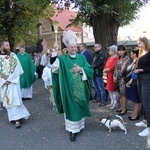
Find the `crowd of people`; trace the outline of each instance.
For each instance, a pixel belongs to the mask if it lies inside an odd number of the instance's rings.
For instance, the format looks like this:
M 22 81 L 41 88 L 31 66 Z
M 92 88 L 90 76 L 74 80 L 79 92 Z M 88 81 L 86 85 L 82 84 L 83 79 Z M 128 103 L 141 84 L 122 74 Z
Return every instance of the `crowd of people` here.
M 105 107 L 116 112 L 119 115 L 123 115 L 127 113 L 128 109 L 128 100 L 133 102 L 133 113 L 128 117 L 129 121 L 140 120 L 140 112 L 143 112 L 143 120 L 135 124 L 137 127 L 145 127 L 145 129 L 137 135 L 141 136 L 146 136 L 150 135 L 150 88 L 149 84 L 150 78 L 150 45 L 146 37 L 140 37 L 137 41 L 138 47 L 132 49 L 130 55 L 124 45 L 111 45 L 108 49 L 108 58 L 104 53 L 103 48 L 101 43 L 95 43 L 93 55 L 88 51 L 85 43 L 81 43 L 79 46 L 79 52 L 77 46 L 77 38 L 75 33 L 70 30 L 65 33 L 62 40 L 66 47 L 59 52 L 57 45 L 52 50 L 47 49 L 47 44 L 45 40 L 41 40 L 42 50 L 33 57 L 33 60 L 25 50 L 25 46 L 20 46 L 18 54 L 10 52 L 9 42 L 3 40 L 0 44 L 0 101 L 0 105 L 3 105 L 7 110 L 9 121 L 15 124 L 16 128 L 21 127 L 21 120 L 26 119 L 31 115 L 23 104 L 22 100 L 32 100 L 32 86 L 36 79 L 36 73 L 38 73 L 38 77 L 43 79 L 45 84 L 45 88 L 49 90 L 50 96 L 50 104 L 52 104 L 54 109 L 60 114 L 64 114 L 65 123 L 65 127 L 68 132 L 70 132 L 70 140 L 75 141 L 77 135 L 85 126 L 85 117 L 91 117 L 89 102 L 92 96 L 91 87 L 94 86 L 96 93 L 95 99 L 91 102 L 97 103 L 101 107 Z M 109 94 L 110 101 L 108 98 Z

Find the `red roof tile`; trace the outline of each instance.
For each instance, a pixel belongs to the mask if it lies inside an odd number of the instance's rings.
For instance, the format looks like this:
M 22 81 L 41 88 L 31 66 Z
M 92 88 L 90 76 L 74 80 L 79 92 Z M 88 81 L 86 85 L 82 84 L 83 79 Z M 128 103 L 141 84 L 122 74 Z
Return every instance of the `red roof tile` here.
M 82 28 L 76 25 L 75 27 L 75 25 L 70 27 L 67 27 L 67 25 L 71 23 L 71 20 L 74 20 L 77 15 L 77 12 L 71 11 L 67 9 L 64 9 L 62 12 L 58 13 L 57 9 L 56 12 L 53 17 L 49 17 L 50 19 L 54 21 L 58 21 L 59 23 L 59 28 L 60 28 L 64 31 L 71 30 L 75 32 L 83 32 Z

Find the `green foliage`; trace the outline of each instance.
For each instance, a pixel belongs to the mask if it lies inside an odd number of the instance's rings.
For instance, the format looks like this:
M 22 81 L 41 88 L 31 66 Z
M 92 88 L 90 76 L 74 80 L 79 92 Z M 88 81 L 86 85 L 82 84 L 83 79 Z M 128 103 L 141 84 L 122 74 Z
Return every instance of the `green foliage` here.
M 95 16 L 102 14 L 109 14 L 114 17 L 116 21 L 121 26 L 129 24 L 129 22 L 138 17 L 137 14 L 139 10 L 139 8 L 143 6 L 147 3 L 148 3 L 148 0 L 64 0 L 64 2 L 69 3 L 73 3 L 75 4 L 75 8 L 78 8 L 79 12 L 77 17 L 74 21 L 75 24 L 78 24 L 79 22 L 83 23 L 84 21 L 87 25 L 88 24 L 92 25 L 91 20 L 92 17 Z M 60 0 L 51 0 L 54 2 L 58 4 L 62 1 Z
M 0 5 L 0 38 L 2 39 L 7 38 L 7 39 L 11 36 L 13 37 L 16 42 L 17 43 L 22 40 L 31 40 L 35 41 L 37 37 L 36 35 L 35 37 L 36 30 L 36 26 L 40 17 L 47 17 L 48 15 L 52 15 L 54 12 L 53 6 L 51 5 L 49 5 L 49 0 L 1 0 Z

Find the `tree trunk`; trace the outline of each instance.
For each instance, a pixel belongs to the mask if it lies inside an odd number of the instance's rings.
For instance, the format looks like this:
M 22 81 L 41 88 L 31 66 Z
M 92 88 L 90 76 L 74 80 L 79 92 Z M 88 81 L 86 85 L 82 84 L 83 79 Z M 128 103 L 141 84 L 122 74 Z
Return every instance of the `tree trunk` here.
M 92 20 L 93 32 L 95 39 L 95 43 L 99 43 L 102 44 L 102 49 L 105 53 L 106 55 L 108 47 L 112 45 L 117 45 L 117 38 L 119 26 L 119 24 L 115 19 L 115 17 L 109 14 L 99 14 L 101 15 L 93 16 L 92 15 Z
M 8 31 L 7 33 L 8 39 L 10 46 L 10 51 L 12 51 L 13 53 L 14 49 L 15 43 L 14 35 L 12 31 Z

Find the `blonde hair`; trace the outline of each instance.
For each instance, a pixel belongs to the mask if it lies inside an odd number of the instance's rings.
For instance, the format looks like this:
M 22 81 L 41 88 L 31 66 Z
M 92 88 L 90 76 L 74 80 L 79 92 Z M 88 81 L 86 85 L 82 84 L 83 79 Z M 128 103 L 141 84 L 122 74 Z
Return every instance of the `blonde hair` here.
M 139 41 L 143 42 L 145 46 L 145 50 L 150 51 L 150 44 L 147 38 L 145 37 L 139 37 L 138 40 Z M 143 52 L 144 51 L 140 49 L 139 52 L 139 58 L 142 54 Z

